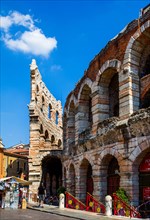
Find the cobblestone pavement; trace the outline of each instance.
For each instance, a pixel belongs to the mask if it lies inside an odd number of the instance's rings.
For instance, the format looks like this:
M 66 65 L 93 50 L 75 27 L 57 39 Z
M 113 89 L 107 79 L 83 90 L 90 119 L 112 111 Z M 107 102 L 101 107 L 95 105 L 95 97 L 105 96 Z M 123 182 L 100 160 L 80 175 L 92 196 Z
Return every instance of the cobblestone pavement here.
M 0 220 L 74 220 L 74 218 L 66 217 L 65 215 L 65 217 L 57 215 L 51 213 L 41 212 L 34 210 L 28 209 L 22 210 L 24 209 L 12 210 L 12 209 L 10 210 L 0 209 Z

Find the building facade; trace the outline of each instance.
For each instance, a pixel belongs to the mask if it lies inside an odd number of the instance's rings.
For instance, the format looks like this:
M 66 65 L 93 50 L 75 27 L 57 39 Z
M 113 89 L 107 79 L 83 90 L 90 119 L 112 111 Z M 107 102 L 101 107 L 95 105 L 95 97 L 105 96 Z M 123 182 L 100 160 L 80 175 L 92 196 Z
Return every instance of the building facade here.
M 109 41 L 105 48 L 100 51 L 90 63 L 88 68 L 81 79 L 77 84 L 74 90 L 68 95 L 64 109 L 63 126 L 63 143 L 64 147 L 62 160 L 63 168 L 63 183 L 68 191 L 85 203 L 86 198 L 86 192 L 91 193 L 94 197 L 103 202 L 107 194 L 112 195 L 119 187 L 124 188 L 129 195 L 133 205 L 137 205 L 150 198 L 150 102 L 150 6 L 148 6 L 141 11 L 140 17 L 127 25 L 116 37 Z
M 0 178 L 15 176 L 23 179 L 28 180 L 28 174 L 29 170 L 28 169 L 28 161 L 29 145 L 20 144 L 12 146 L 13 147 L 8 148 L 4 148 L 4 146 L 2 143 L 2 139 L 0 142 Z
M 61 156 L 63 147 L 62 140 L 62 109 L 61 102 L 56 100 L 52 94 L 49 91 L 42 80 L 42 78 L 37 66 L 35 60 L 33 60 L 30 66 L 31 86 L 31 98 L 29 106 L 30 126 L 30 138 L 29 161 L 29 180 L 32 181 L 32 185 L 30 187 L 30 193 L 36 195 L 40 183 L 42 182 L 46 188 L 47 195 L 48 194 L 54 195 L 57 194 L 57 190 L 62 184 L 62 169 Z

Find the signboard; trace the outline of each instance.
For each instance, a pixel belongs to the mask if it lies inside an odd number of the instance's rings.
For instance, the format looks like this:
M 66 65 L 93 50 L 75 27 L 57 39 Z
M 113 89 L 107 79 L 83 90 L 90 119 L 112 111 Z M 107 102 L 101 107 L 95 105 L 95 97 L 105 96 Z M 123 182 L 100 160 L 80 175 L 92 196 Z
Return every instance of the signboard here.
M 143 190 L 143 199 L 146 200 L 150 200 L 150 187 L 144 187 Z
M 143 160 L 141 164 L 140 165 L 140 172 L 150 172 L 150 154 L 148 154 Z

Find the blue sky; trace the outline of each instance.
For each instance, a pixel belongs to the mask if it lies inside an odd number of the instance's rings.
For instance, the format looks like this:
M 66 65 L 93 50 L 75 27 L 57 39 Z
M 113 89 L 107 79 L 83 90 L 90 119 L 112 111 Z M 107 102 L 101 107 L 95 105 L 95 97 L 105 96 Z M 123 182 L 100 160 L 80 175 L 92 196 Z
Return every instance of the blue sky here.
M 74 89 L 75 85 L 83 75 L 90 62 L 110 40 L 114 37 L 131 21 L 138 18 L 140 9 L 146 6 L 150 1 L 144 0 L 138 1 L 134 0 L 118 1 L 75 0 L 69 1 L 33 0 L 19 1 L 13 0 L 9 1 L 5 0 L 1 0 L 1 22 L 0 63 L 0 135 L 6 148 L 19 143 L 29 143 L 29 114 L 27 105 L 30 103 L 30 72 L 29 67 L 32 59 L 36 59 L 37 64 L 43 80 L 50 92 L 59 100 L 61 100 L 63 106 L 64 106 L 67 95 Z

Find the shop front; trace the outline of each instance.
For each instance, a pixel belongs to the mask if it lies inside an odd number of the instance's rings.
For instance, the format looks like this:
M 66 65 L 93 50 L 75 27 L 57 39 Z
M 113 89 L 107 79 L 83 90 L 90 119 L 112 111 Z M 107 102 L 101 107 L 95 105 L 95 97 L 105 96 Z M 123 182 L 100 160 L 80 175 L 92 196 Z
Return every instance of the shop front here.
M 1 208 L 10 209 L 17 209 L 22 207 L 22 200 L 24 197 L 27 201 L 28 199 L 28 187 L 30 183 L 31 182 L 27 181 L 21 179 L 14 176 L 10 177 L 8 177 L 0 179 L 0 206 Z

